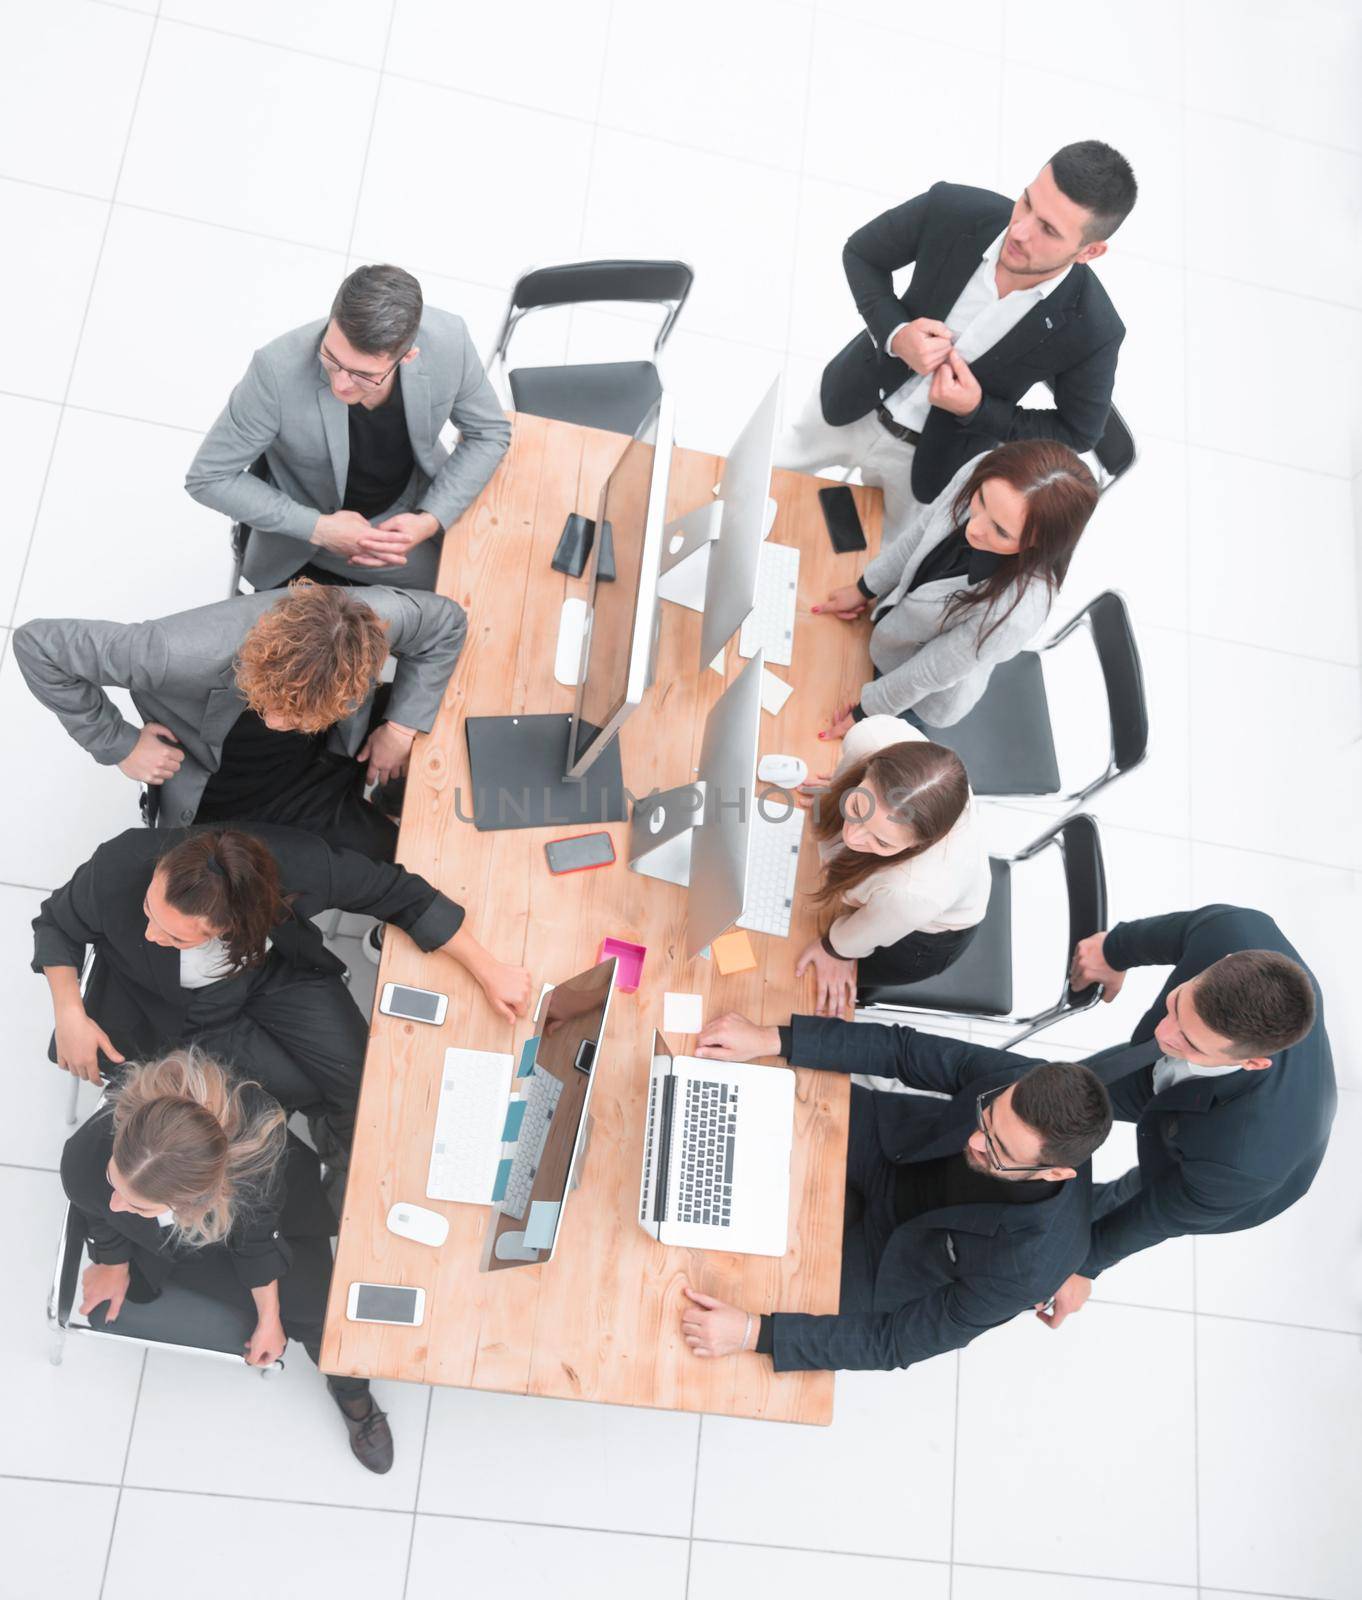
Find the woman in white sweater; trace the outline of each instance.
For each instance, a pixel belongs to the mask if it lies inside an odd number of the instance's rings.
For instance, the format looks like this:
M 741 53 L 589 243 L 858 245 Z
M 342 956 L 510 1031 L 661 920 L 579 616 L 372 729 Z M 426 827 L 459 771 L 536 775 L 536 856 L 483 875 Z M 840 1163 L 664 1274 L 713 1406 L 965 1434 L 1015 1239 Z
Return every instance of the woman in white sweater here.
M 932 504 L 919 508 L 901 535 L 879 552 L 856 583 L 838 588 L 817 611 L 849 622 L 868 614 L 873 625 L 868 646 L 875 678 L 846 694 L 823 738 L 840 738 L 862 715 L 893 714 L 943 728 L 959 721 L 982 696 L 993 667 L 1024 649 L 1044 624 L 1078 541 L 1097 503 L 1098 490 L 1090 470 L 1072 450 L 1054 440 L 1010 441 L 966 463 Z
M 940 973 L 962 953 L 988 908 L 990 869 L 965 771 L 958 757 L 895 716 L 880 715 L 863 720 L 849 731 L 829 788 L 809 788 L 814 833 L 825 870 L 817 899 L 831 915 L 827 931 L 805 949 L 795 969 L 798 977 L 811 967 L 816 977 L 818 1014 L 838 1015 L 854 1000 L 858 985 L 910 983 Z

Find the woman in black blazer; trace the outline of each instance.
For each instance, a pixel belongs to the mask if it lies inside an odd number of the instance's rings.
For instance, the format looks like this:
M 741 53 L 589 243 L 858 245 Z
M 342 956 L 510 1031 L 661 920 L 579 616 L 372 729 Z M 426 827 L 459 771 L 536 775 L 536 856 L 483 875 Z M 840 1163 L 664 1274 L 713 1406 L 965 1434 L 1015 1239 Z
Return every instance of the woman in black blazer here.
M 284 1110 L 254 1082 L 243 1080 L 192 1047 L 127 1069 L 95 1113 L 65 1144 L 60 1166 L 67 1198 L 83 1220 L 91 1266 L 83 1273 L 81 1311 L 98 1327 L 118 1320 L 126 1299 L 138 1304 L 155 1300 L 171 1279 L 196 1294 L 255 1313 L 255 1327 L 243 1353 L 247 1364 L 267 1367 L 279 1358 L 290 1338 L 298 1340 L 317 1364 L 332 1267 L 330 1240 L 335 1225 L 321 1191 L 316 1155 L 286 1132 Z M 353 1454 L 369 1471 L 387 1472 L 394 1458 L 390 1428 L 363 1378 L 326 1379 L 347 1426 Z
M 157 832 L 134 828 L 101 846 L 67 883 L 47 898 L 34 922 L 34 969 L 46 975 L 52 995 L 55 1025 L 52 1059 L 92 1083 L 114 1074 L 122 1062 L 192 1041 L 258 1079 L 286 1108 L 325 1108 L 313 1131 L 329 1166 L 339 1166 L 349 1145 L 369 1026 L 343 982 L 344 966 L 328 949 L 310 917 L 333 907 L 390 920 L 425 950 L 442 950 L 477 980 L 495 1009 L 508 1020 L 523 1012 L 529 997 L 529 972 L 497 961 L 467 932 L 463 910 L 416 874 L 346 849 L 333 849 L 314 834 L 279 825 L 251 824 L 229 828 Z M 79 977 L 88 945 L 97 957 L 82 1000 Z

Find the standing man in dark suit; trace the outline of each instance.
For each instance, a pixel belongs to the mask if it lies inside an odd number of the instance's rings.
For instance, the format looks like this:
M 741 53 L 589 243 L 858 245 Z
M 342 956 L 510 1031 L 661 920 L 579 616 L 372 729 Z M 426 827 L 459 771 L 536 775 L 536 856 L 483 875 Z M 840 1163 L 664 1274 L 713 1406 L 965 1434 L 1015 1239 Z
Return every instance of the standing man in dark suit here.
M 1137 190 L 1132 169 L 1118 151 L 1090 139 L 1061 148 L 1014 203 L 990 191 L 945 182 L 872 220 L 849 237 L 842 254 L 848 282 L 865 327 L 826 367 L 819 388 L 777 450 L 778 466 L 809 472 L 833 465 L 860 469 L 864 481 L 885 489 L 886 534 L 899 532 L 914 503 L 930 503 L 968 458 L 1003 441 L 1051 437 L 1081 452 L 1097 444 L 1106 423 L 1124 326 L 1089 264 L 1107 252 L 1107 240 L 1134 206 Z M 1055 407 L 1029 410 L 1018 402 L 1041 381 L 1053 385 Z M 902 296 L 894 294 L 893 272 L 912 264 L 914 273 Z
M 1095 1192 L 1091 1244 L 1082 1267 L 1064 1284 L 1044 1320 L 1054 1328 L 1086 1302 L 1097 1274 L 1126 1257 L 1172 1236 L 1249 1229 L 1284 1211 L 1307 1191 L 1323 1159 L 1336 1106 L 1336 1085 L 1318 985 L 1273 920 L 1261 912 L 1222 904 L 1123 924 L 1081 942 L 1074 957 L 1074 987 L 1100 982 L 1112 1000 L 1132 966 L 1172 964 L 1174 970 L 1134 1033 L 1131 1043 L 1093 1058 L 1091 1066 L 1108 1086 L 1117 1117 L 1137 1124 L 1139 1165 Z
M 1088 1248 L 1092 1155 L 1111 1129 L 1111 1107 L 1100 1081 L 1081 1063 L 1042 1064 L 997 1050 L 902 1028 L 796 1015 L 787 1028 L 762 1027 L 733 1014 L 711 1021 L 701 1033 L 699 1055 L 741 1061 L 780 1054 L 792 1063 L 823 1070 L 891 1077 L 945 1099 L 853 1088 L 847 1164 L 847 1225 L 844 1235 L 840 1310 L 836 1315 L 755 1314 L 688 1289 L 682 1332 L 695 1355 L 713 1358 L 748 1351 L 770 1356 L 776 1370 L 895 1369 L 958 1348 L 1051 1295 Z
M 320 581 L 434 589 L 444 532 L 479 494 L 507 450 L 512 432 L 462 319 L 424 304 L 419 281 L 398 266 L 357 267 L 341 284 L 328 316 L 286 333 L 259 349 L 200 446 L 185 478 L 191 497 L 252 528 L 243 574 L 256 589 L 276 588 L 301 573 Z M 460 432 L 452 454 L 439 440 L 446 422 Z

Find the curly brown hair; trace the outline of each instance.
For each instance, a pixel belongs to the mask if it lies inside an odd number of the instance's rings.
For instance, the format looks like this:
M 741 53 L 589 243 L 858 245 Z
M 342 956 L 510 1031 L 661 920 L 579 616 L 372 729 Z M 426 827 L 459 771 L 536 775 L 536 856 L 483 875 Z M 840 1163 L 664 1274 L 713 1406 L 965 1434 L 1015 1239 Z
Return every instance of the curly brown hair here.
M 388 651 L 385 627 L 373 610 L 349 589 L 299 580 L 292 584 L 286 594 L 257 620 L 244 639 L 235 662 L 236 684 L 256 714 L 286 717 L 291 727 L 303 733 L 319 732 L 346 718 L 363 703 L 377 680 Z

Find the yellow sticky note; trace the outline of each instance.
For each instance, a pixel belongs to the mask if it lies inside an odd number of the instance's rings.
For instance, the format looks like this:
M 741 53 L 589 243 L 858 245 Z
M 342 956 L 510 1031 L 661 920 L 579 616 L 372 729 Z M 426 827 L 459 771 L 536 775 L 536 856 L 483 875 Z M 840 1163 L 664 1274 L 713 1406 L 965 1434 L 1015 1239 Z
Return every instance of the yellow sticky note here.
M 747 933 L 741 929 L 735 929 L 714 939 L 712 943 L 712 955 L 720 974 L 725 976 L 755 968 L 756 962 Z

